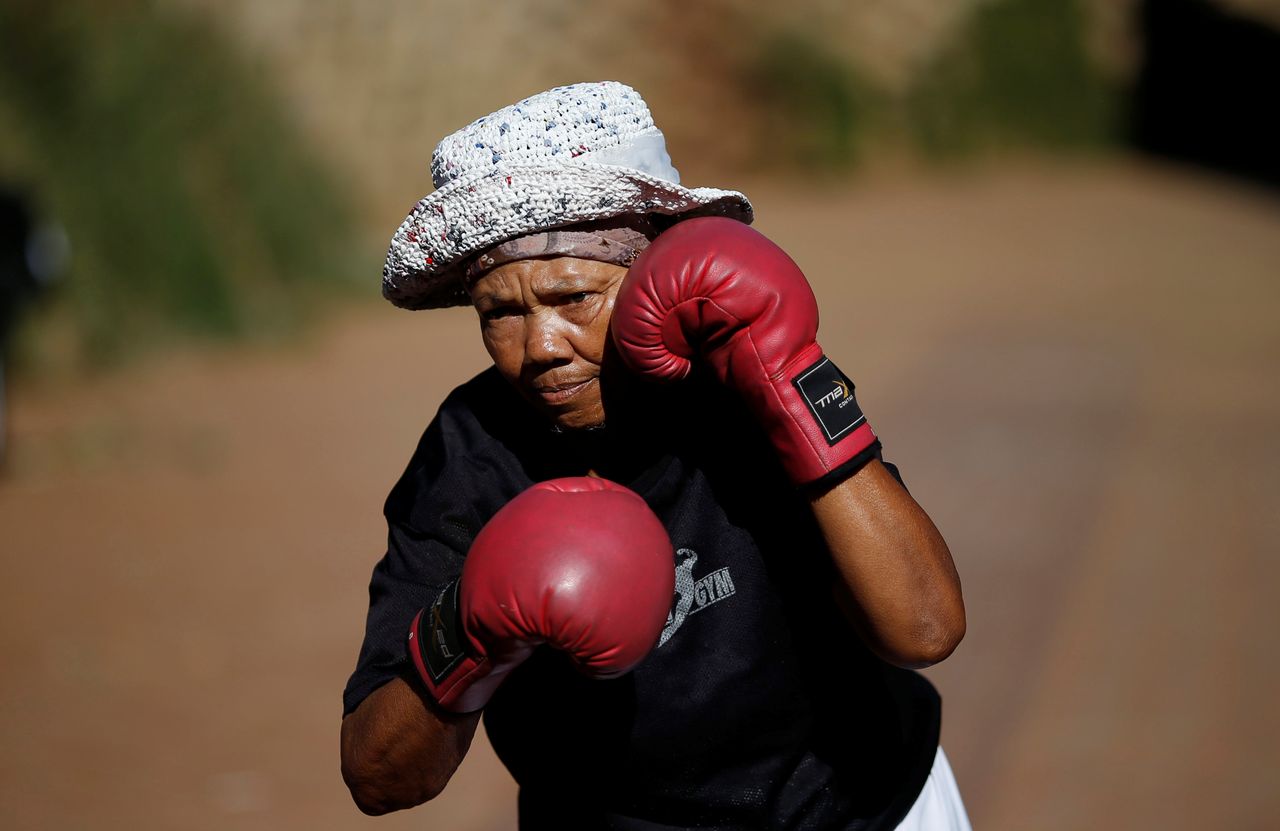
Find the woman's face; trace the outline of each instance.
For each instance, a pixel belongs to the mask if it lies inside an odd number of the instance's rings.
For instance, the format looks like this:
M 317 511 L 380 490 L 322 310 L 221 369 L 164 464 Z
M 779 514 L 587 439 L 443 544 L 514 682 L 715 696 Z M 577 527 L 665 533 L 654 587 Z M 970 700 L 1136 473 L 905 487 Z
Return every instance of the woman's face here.
M 500 374 L 540 411 L 563 429 L 577 429 L 604 424 L 599 378 L 615 297 L 628 269 L 623 266 L 567 256 L 509 262 L 486 273 L 469 286 L 469 293 L 480 318 L 483 341 Z

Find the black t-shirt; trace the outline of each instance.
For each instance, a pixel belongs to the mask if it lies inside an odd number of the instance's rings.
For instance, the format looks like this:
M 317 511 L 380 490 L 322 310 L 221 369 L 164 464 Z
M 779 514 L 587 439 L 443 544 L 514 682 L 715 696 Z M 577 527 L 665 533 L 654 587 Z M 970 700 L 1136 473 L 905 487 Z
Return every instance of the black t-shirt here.
M 835 606 L 835 570 L 804 496 L 788 484 L 768 445 L 727 392 L 702 380 L 633 394 L 606 430 L 562 434 L 546 430 L 494 370 L 488 370 L 449 395 L 387 501 L 388 552 L 374 570 L 365 642 L 343 698 L 346 713 L 371 692 L 396 676 L 418 683 L 404 647 L 412 616 L 460 573 L 470 542 L 493 513 L 536 481 L 594 470 L 637 491 L 662 520 L 675 546 L 676 593 L 659 645 L 632 673 L 602 682 L 576 673 L 565 656 L 546 647 L 510 674 L 484 711 L 491 744 L 521 787 L 519 811 L 524 828 L 676 829 L 874 829 L 893 828 L 912 805 L 929 772 L 938 742 L 941 704 L 931 685 L 917 674 L 892 667 L 870 654 Z

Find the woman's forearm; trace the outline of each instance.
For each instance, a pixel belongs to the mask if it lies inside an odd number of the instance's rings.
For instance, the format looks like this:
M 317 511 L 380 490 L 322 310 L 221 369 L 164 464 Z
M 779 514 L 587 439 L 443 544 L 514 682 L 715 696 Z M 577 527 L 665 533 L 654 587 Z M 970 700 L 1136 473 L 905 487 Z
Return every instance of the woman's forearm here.
M 401 679 L 395 679 L 374 692 L 343 720 L 341 731 L 342 775 L 358 807 L 366 814 L 378 815 L 415 806 L 432 799 L 442 791 L 468 750 L 480 717 L 479 713 L 460 715 L 447 714 L 429 705 L 418 691 Z
M 879 461 L 873 460 L 847 479 L 812 500 L 812 507 L 841 578 L 840 592 L 848 603 L 850 616 L 869 647 L 883 659 L 898 666 L 918 668 L 939 662 L 951 653 L 965 634 L 965 615 L 960 582 L 946 543 L 925 512 Z

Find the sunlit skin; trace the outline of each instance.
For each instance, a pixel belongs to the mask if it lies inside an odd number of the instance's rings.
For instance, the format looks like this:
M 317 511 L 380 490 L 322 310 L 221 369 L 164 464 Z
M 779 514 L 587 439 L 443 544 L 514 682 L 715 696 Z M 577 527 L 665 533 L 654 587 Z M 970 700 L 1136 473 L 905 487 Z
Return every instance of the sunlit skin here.
M 562 429 L 580 429 L 604 424 L 604 414 L 599 379 L 615 298 L 628 269 L 619 265 L 571 257 L 557 257 L 548 259 L 527 259 L 504 264 L 482 275 L 468 287 L 472 302 L 479 316 L 484 344 L 499 373 L 532 405 Z

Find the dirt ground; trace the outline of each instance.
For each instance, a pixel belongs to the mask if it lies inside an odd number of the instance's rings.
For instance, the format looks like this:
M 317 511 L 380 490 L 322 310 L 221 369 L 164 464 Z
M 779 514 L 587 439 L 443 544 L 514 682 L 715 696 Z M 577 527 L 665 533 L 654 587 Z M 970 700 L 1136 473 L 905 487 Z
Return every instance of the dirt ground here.
M 859 384 L 859 398 L 915 494 L 947 536 L 965 584 L 970 632 L 955 656 L 929 673 L 945 695 L 944 741 L 977 829 L 1272 828 L 1280 814 L 1280 662 L 1280 611 L 1268 595 L 1280 585 L 1280 203 L 1274 197 L 1190 174 L 1113 162 L 1071 167 L 1003 168 L 928 179 L 878 179 L 821 194 L 759 189 L 760 227 L 790 251 L 812 277 L 823 311 L 822 342 Z M 514 787 L 481 739 L 438 802 L 376 821 L 353 808 L 336 770 L 340 693 L 361 638 L 369 570 L 382 550 L 381 502 L 443 394 L 487 363 L 468 311 L 412 314 L 373 304 L 346 312 L 305 342 L 286 349 L 179 353 L 78 389 L 18 388 L 13 416 L 14 459 L 0 490 L 0 821 L 4 829 L 311 829 L 428 827 L 480 831 L 514 828 Z

